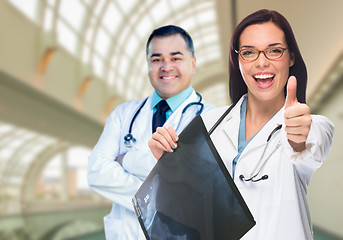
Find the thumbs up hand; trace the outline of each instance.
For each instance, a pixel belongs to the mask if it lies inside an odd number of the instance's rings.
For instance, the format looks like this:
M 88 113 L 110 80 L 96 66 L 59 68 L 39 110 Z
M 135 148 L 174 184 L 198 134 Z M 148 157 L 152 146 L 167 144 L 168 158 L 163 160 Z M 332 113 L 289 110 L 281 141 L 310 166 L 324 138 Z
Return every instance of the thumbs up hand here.
M 305 143 L 307 139 L 312 121 L 312 118 L 310 114 L 310 108 L 305 104 L 299 103 L 296 96 L 297 84 L 296 77 L 292 76 L 288 79 L 287 88 L 287 94 L 285 104 L 285 126 L 286 124 L 285 130 L 287 133 L 287 137 L 290 144 L 295 151 L 300 152 L 306 149 Z

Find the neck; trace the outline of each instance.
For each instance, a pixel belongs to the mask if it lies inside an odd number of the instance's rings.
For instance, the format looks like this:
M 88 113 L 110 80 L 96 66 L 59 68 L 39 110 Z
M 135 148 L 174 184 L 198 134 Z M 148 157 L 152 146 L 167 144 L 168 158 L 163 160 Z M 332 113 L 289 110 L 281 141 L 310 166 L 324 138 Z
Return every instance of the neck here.
M 272 116 L 273 116 L 284 106 L 285 98 L 274 99 L 267 101 L 263 101 L 254 97 L 253 95 L 248 93 L 247 110 L 246 118 L 247 117 L 251 118 L 255 121 L 266 119 L 267 122 Z
M 249 139 L 251 137 L 263 127 L 265 123 L 266 123 L 282 108 L 284 104 L 284 100 L 279 101 L 281 100 L 262 101 L 257 99 L 252 96 L 248 94 L 247 108 L 246 113 L 246 139 Z

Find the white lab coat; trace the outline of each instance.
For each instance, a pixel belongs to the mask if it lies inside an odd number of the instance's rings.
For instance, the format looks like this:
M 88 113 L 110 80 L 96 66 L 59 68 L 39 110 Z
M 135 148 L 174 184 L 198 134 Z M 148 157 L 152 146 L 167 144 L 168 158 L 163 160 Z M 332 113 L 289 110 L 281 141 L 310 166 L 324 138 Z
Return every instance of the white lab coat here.
M 150 151 L 147 143 L 152 135 L 152 122 L 153 110 L 151 110 L 151 95 L 138 115 L 135 120 L 132 129 L 132 133 L 137 141 L 133 148 L 129 150 L 124 146 L 124 136 L 128 133 L 130 124 L 135 113 L 143 101 L 130 101 L 122 104 L 115 109 L 107 119 L 103 132 L 98 142 L 89 156 L 88 169 L 88 182 L 91 189 L 113 202 L 111 213 L 104 218 L 104 222 L 106 239 L 132 240 L 145 239 L 136 217 L 132 203 L 132 198 L 148 174 L 156 163 L 156 160 Z M 181 113 L 185 106 L 191 102 L 198 102 L 199 98 L 194 91 L 190 96 L 168 119 L 164 125 L 172 125 L 178 134 L 182 131 L 195 116 L 199 106 L 195 105 L 188 108 L 181 118 Z M 116 157 L 126 152 L 123 162 L 123 166 L 115 161 Z M 204 106 L 203 112 L 215 108 L 210 104 L 203 102 Z
M 257 224 L 241 239 L 248 240 L 293 240 L 313 239 L 311 219 L 306 197 L 308 185 L 312 175 L 321 165 L 328 155 L 332 142 L 334 127 L 331 121 L 322 116 L 312 115 L 312 122 L 306 145 L 306 150 L 299 153 L 294 151 L 288 142 L 284 126 L 284 106 L 256 135 L 246 147 L 238 160 L 235 171 L 234 181 L 247 204 Z M 245 94 L 212 134 L 211 138 L 228 171 L 232 174 L 232 162 L 238 152 L 238 136 L 240 120 L 240 108 Z M 267 148 L 263 160 L 273 153 L 259 176 L 268 175 L 268 179 L 255 182 L 246 182 L 240 179 L 240 175 L 249 178 L 258 162 L 266 145 L 266 141 L 271 132 L 278 124 L 282 124 L 282 128 L 273 135 Z M 210 129 L 228 107 L 222 107 L 208 112 L 202 115 L 206 128 Z M 279 141 L 281 145 L 277 148 Z M 257 169 L 261 167 L 262 162 Z

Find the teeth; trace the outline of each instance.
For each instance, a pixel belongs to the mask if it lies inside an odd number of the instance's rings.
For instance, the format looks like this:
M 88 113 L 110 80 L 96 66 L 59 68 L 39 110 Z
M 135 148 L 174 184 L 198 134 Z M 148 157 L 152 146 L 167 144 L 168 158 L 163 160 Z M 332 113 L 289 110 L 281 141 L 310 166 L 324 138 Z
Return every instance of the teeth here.
M 171 79 L 175 78 L 175 76 L 162 76 L 162 79 Z
M 258 79 L 265 79 L 274 77 L 274 75 L 272 74 L 262 74 L 258 75 L 253 76 Z

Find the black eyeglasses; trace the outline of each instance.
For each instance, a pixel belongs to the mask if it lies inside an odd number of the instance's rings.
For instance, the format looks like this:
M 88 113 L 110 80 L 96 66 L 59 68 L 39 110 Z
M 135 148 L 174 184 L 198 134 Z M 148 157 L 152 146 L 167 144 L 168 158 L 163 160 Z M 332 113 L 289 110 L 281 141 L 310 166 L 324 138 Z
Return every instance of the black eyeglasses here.
M 273 60 L 281 58 L 283 54 L 288 48 L 276 47 L 269 47 L 262 51 L 260 51 L 254 48 L 243 48 L 239 50 L 235 50 L 235 52 L 239 54 L 242 58 L 243 60 L 248 61 L 254 61 L 259 58 L 260 53 L 264 52 L 263 53 L 266 58 L 270 60 Z

